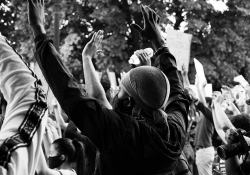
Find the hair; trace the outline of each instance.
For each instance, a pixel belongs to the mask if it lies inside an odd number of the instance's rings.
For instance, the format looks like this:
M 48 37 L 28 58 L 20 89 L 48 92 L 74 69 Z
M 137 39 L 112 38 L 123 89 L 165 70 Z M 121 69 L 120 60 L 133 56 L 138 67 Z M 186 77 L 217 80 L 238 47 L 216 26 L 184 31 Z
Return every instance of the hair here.
M 209 108 L 211 109 L 212 103 L 212 98 L 210 97 L 205 97 L 206 103 L 207 103 Z
M 86 175 L 87 173 L 86 161 L 85 151 L 84 147 L 82 143 L 75 139 L 73 140 L 66 138 L 61 138 L 56 140 L 52 143 L 56 145 L 55 149 L 61 154 L 66 156 L 68 158 L 68 162 L 71 163 L 76 163 L 76 173 L 80 175 Z
M 246 132 L 250 131 L 250 116 L 247 114 L 239 114 L 241 115 L 237 115 L 230 118 L 230 119 L 232 123 L 235 127 L 235 128 L 239 129 L 238 128 L 245 130 Z

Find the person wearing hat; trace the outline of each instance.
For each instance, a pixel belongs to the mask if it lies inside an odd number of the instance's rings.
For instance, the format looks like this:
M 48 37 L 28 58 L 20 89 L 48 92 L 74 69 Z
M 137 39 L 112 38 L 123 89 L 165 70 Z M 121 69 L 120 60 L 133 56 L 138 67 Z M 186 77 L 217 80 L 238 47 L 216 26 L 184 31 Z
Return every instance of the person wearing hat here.
M 132 115 L 127 115 L 116 110 L 109 109 L 104 106 L 97 100 L 88 96 L 86 92 L 81 92 L 77 84 L 72 75 L 63 63 L 52 42 L 46 34 L 44 27 L 44 5 L 42 0 L 29 0 L 29 21 L 35 37 L 36 51 L 36 58 L 45 78 L 58 101 L 63 109 L 80 130 L 82 134 L 88 137 L 95 145 L 100 153 L 96 164 L 96 168 L 100 169 L 99 173 L 102 174 L 114 175 L 119 174 L 123 175 L 148 174 L 171 174 L 176 167 L 184 145 L 187 120 L 188 105 L 176 66 L 176 60 L 165 45 L 159 29 L 159 16 L 151 9 L 145 6 L 141 6 L 142 12 L 144 19 L 144 29 L 135 24 L 131 24 L 142 36 L 151 41 L 156 51 L 155 54 L 156 59 L 154 67 L 148 66 L 143 66 L 130 70 L 121 81 L 120 89 L 117 96 L 117 100 L 120 101 L 129 97 L 135 101 L 135 105 L 133 109 Z M 86 52 L 84 57 L 91 59 L 93 52 Z

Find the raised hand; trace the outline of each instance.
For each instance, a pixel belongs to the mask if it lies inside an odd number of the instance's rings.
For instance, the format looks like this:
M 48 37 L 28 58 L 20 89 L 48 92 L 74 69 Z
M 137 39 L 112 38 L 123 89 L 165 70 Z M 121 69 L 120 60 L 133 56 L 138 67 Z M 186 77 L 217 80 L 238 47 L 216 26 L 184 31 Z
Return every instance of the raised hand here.
M 44 7 L 44 0 L 28 0 L 28 17 L 29 23 L 33 31 L 35 37 L 36 36 L 40 34 L 45 33 L 46 33 L 44 27 L 45 20 Z
M 183 63 L 182 68 L 182 72 L 183 76 L 187 76 L 188 74 L 188 72 L 186 67 Z
M 133 23 L 131 26 L 132 27 L 143 37 L 148 40 L 151 41 L 156 49 L 160 47 L 164 46 L 164 40 L 161 35 L 159 24 L 160 22 L 160 18 L 156 13 L 155 11 L 148 7 L 143 5 L 141 5 L 141 10 L 143 17 L 144 25 L 142 29 L 138 24 Z
M 237 143 L 239 142 L 239 136 L 238 132 L 240 131 L 241 133 L 245 133 L 247 132 L 241 129 L 236 129 L 236 130 L 233 128 L 229 128 L 231 129 L 227 129 L 225 133 L 225 137 L 226 141 L 230 144 Z
M 221 105 L 224 100 L 221 93 L 222 92 L 216 91 L 213 93 L 213 102 L 215 103 L 219 103 Z
M 227 87 L 229 86 L 222 85 L 222 86 L 221 90 L 223 95 L 226 99 L 232 100 L 230 101 L 234 101 L 234 96 L 232 91 L 231 88 Z
M 121 85 L 121 81 L 126 74 L 127 73 L 123 71 L 123 72 L 120 73 L 120 77 L 122 78 L 118 78 L 118 82 L 120 88 Z
M 82 54 L 83 60 L 84 58 L 88 58 L 92 59 L 94 55 L 98 52 L 100 52 L 100 49 L 99 51 L 97 50 L 101 45 L 101 44 L 103 37 L 103 32 L 104 31 L 100 30 L 99 31 L 94 33 L 91 40 L 86 44 L 83 50 Z
M 188 87 L 184 88 L 188 90 L 189 97 L 190 97 L 192 101 L 197 101 L 198 99 L 197 95 L 196 94 L 191 88 Z
M 137 50 L 134 54 L 138 57 L 140 61 L 140 65 L 143 66 L 144 65 L 151 66 L 151 59 L 147 52 L 143 50 Z

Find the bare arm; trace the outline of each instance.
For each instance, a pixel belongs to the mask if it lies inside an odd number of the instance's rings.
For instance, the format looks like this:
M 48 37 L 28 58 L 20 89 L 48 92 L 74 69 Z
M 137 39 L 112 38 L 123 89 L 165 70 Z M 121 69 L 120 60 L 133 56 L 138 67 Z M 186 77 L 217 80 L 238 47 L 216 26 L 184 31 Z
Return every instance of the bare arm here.
M 204 83 L 200 82 L 198 77 L 196 74 L 196 81 L 195 79 L 196 82 L 195 83 L 197 88 L 198 98 L 200 101 L 201 102 L 206 106 L 207 106 L 205 98 L 205 93 L 204 88 L 206 84 L 207 83 Z
M 225 131 L 224 133 L 223 129 L 219 124 L 217 120 L 217 118 L 214 108 L 212 110 L 213 118 L 214 126 L 217 133 L 225 144 L 227 144 L 227 141 L 225 139 Z
M 226 174 L 229 175 L 237 175 L 239 170 L 240 165 L 240 161 L 238 157 L 236 156 L 231 158 L 230 158 L 225 161 L 226 170 Z
M 225 138 L 225 132 L 226 130 L 231 128 L 235 130 L 235 128 L 223 110 L 221 106 L 221 104 L 223 101 L 223 99 L 220 93 L 221 92 L 215 92 L 214 94 L 213 107 L 212 112 L 213 110 L 213 119 L 215 127 L 216 130 L 219 136 L 220 136 L 224 143 L 228 143 L 227 142 Z
M 90 41 L 85 47 L 82 54 L 83 67 L 84 73 L 85 82 L 87 91 L 90 96 L 100 101 L 103 105 L 109 109 L 112 109 L 112 107 L 108 101 L 104 90 L 101 84 L 98 76 L 92 62 L 92 58 L 96 52 L 97 48 L 100 44 L 102 40 L 103 36 L 103 31 L 97 31 L 99 32 L 95 33 Z
M 185 88 L 190 86 L 190 84 L 188 76 L 188 72 L 185 66 L 183 64 L 182 69 L 183 85 L 184 87 Z
M 61 112 L 61 108 L 58 102 L 56 100 L 56 104 L 53 105 L 53 108 L 55 115 L 57 123 L 59 124 L 61 128 L 65 131 L 68 125 L 69 124 L 65 122 L 62 116 Z

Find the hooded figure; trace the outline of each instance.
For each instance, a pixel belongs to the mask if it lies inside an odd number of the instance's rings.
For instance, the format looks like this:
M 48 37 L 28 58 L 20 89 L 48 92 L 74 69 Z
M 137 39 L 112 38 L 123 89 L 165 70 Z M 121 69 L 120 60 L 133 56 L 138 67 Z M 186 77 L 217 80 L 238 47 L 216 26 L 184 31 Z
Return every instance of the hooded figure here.
M 166 122 L 167 115 L 164 111 L 166 107 L 167 103 L 169 97 L 170 87 L 168 79 L 162 71 L 157 68 L 149 66 L 142 66 L 133 69 L 126 74 L 123 78 L 121 82 L 121 87 L 129 96 L 133 98 L 136 103 L 135 109 L 139 113 L 133 112 L 134 115 L 138 115 L 140 117 L 141 108 L 148 112 L 153 111 L 153 119 L 155 123 L 162 123 Z M 118 93 L 118 98 L 120 98 L 119 95 Z

